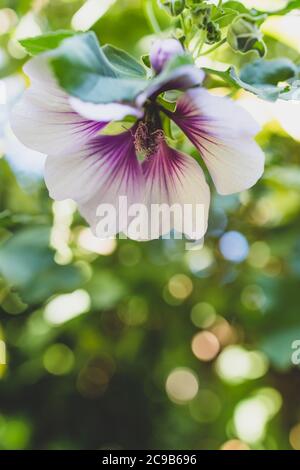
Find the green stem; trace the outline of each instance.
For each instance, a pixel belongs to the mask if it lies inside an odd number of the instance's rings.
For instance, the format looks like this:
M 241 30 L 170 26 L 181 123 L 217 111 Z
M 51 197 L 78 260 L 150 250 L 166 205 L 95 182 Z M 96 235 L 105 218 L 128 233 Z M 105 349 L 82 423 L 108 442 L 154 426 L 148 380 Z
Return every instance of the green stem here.
M 182 28 L 183 31 L 185 36 L 186 36 L 187 32 L 185 23 L 185 19 L 183 13 L 180 16 L 180 20 Z
M 201 54 L 201 51 L 205 42 L 207 33 L 205 32 L 207 31 L 202 31 L 201 37 L 199 42 L 195 50 L 195 53 L 198 58 Z
M 144 9 L 148 22 L 152 29 L 154 33 L 160 33 L 161 31 L 161 29 L 156 17 L 155 14 L 153 6 L 153 0 L 145 0 L 144 5 Z
M 204 55 L 202 56 L 207 55 L 212 52 L 218 48 L 226 42 L 227 38 L 223 38 L 222 40 L 207 50 L 201 55 Z

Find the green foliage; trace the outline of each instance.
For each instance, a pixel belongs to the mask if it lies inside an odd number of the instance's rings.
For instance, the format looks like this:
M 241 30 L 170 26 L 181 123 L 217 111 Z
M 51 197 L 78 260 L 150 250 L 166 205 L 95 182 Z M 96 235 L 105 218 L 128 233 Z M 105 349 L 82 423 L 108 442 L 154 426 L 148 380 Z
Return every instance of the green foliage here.
M 63 40 L 68 38 L 74 36 L 74 31 L 54 31 L 41 36 L 33 37 L 25 39 L 19 41 L 26 51 L 30 55 L 34 56 L 39 54 L 50 50 L 55 49 L 60 45 Z
M 243 53 L 247 53 L 251 51 L 257 51 L 260 57 L 264 57 L 266 54 L 266 47 L 262 39 L 262 36 L 257 25 L 255 20 L 251 16 L 247 15 L 240 15 L 234 19 L 229 27 L 227 34 L 227 40 L 230 46 L 236 51 Z
M 55 293 L 72 291 L 79 287 L 85 281 L 85 275 L 81 268 L 76 266 L 59 266 L 53 261 L 54 253 L 49 247 L 50 227 L 35 227 L 21 230 L 15 235 L 12 236 L 0 246 L 0 271 L 10 285 L 17 287 L 25 302 L 36 303 L 45 300 Z
M 146 78 L 146 71 L 144 67 L 131 56 L 124 51 L 115 47 L 111 45 L 105 45 L 102 49 L 109 62 L 118 70 L 123 74 L 130 75 L 131 76 L 135 76 L 139 78 Z
M 110 62 L 105 54 L 99 46 L 96 36 L 92 33 L 87 33 L 65 40 L 55 55 L 51 60 L 51 64 L 61 86 L 70 94 L 82 99 L 84 101 L 89 101 L 95 103 L 108 103 L 116 101 L 130 101 L 134 99 L 138 93 L 144 90 L 147 84 L 145 80 L 136 74 L 137 65 L 135 69 L 133 74 L 132 69 L 133 58 L 127 67 L 124 66 L 125 63 L 123 55 L 113 53 L 113 62 Z M 111 50 L 109 50 L 110 57 L 112 55 Z
M 230 439 L 242 439 L 233 421 L 238 406 L 262 392 L 263 398 L 258 407 L 279 403 L 277 414 L 268 421 L 265 434 L 248 447 L 262 449 L 290 449 L 289 432 L 299 421 L 299 365 L 292 364 L 293 342 L 300 339 L 299 295 L 300 263 L 299 227 L 300 223 L 300 143 L 282 119 L 278 103 L 265 103 L 275 111 L 258 138 L 266 154 L 265 175 L 254 188 L 240 195 L 220 197 L 213 192 L 209 228 L 203 250 L 185 251 L 185 242 L 161 240 L 145 243 L 122 240 L 94 245 L 86 235 L 86 225 L 77 212 L 65 211 L 50 200 L 42 179 L 32 175 L 26 151 L 18 149 L 18 161 L 12 159 L 12 141 L 8 146 L 5 116 L 1 114 L 0 194 L 0 341 L 6 341 L 7 365 L 0 364 L 0 449 L 217 449 Z M 44 33 L 41 37 L 22 40 L 23 47 L 32 55 L 61 46 L 53 66 L 62 85 L 77 96 L 88 96 L 95 101 L 135 95 L 138 86 L 145 91 L 144 68 L 135 57 L 148 54 L 150 29 L 140 0 L 117 2 L 92 26 L 102 44 L 111 43 L 129 52 L 132 56 L 112 46 L 99 47 L 94 35 L 89 33 L 67 38 L 72 19 L 84 2 L 80 0 L 47 2 L 17 1 L 6 0 L 4 6 L 17 12 L 17 22 L 0 40 L 7 59 L 0 64 L 0 74 L 7 86 L 20 74 L 25 59 L 23 51 L 14 52 L 15 31 L 20 21 L 30 13 Z M 211 58 L 233 64 L 225 73 L 207 68 L 207 87 L 225 87 L 233 95 L 244 90 L 267 100 L 293 97 L 291 92 L 298 90 L 297 44 L 287 46 L 282 39 L 263 38 L 269 47 L 267 59 L 258 61 L 254 55 L 237 54 L 224 43 Z M 222 343 L 220 357 L 236 345 L 245 352 L 254 352 L 254 375 L 240 377 L 237 383 L 221 376 L 219 358 L 206 362 L 198 359 L 192 349 L 193 338 L 204 330 L 216 334 Z M 188 369 L 199 381 L 199 390 L 190 401 L 180 403 L 167 394 L 166 381 L 177 368 Z M 210 19 L 220 27 L 224 39 L 231 21 L 242 13 L 258 18 L 262 12 L 246 8 L 242 2 L 228 1 L 219 9 L 212 9 Z M 228 231 L 239 231 L 249 243 L 249 253 L 241 263 L 234 263 L 221 254 L 220 239 Z M 184 11 L 185 25 L 156 8 L 159 25 L 164 29 L 186 26 L 188 9 Z M 230 377 L 247 357 L 234 349 L 233 358 L 225 368 Z M 165 79 L 172 69 L 191 63 L 189 56 L 169 64 Z M 300 6 L 300 1 L 291 1 L 277 13 L 282 15 Z M 178 142 L 178 148 L 200 159 L 188 142 Z M 174 100 L 168 92 L 162 99 L 162 105 L 174 109 Z M 202 45 L 204 29 L 197 28 L 193 35 Z M 19 165 L 25 161 L 27 174 Z M 188 6 L 200 3 L 186 0 Z M 250 424 L 252 415 L 245 416 Z
M 286 99 L 298 99 L 300 94 L 296 94 L 299 86 L 298 79 L 298 68 L 292 61 L 286 58 L 268 60 L 257 60 L 244 66 L 241 71 L 239 77 L 233 66 L 225 71 L 220 71 L 204 68 L 207 73 L 217 76 L 226 82 L 229 86 L 243 89 L 251 92 L 259 97 L 268 101 L 275 101 L 279 98 Z

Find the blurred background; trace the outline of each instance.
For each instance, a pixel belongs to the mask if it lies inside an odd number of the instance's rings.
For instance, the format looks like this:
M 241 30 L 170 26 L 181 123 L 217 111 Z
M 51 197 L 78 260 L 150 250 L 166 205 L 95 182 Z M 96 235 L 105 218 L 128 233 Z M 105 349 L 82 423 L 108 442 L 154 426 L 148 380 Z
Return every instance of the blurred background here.
M 300 374 L 295 340 L 300 340 L 299 292 L 300 286 L 300 104 L 267 103 L 241 91 L 234 96 L 264 127 L 258 138 L 266 154 L 266 171 L 261 181 L 249 191 L 228 197 L 213 196 L 209 230 L 202 250 L 186 251 L 184 241 L 160 240 L 144 243 L 121 240 L 96 240 L 71 201 L 53 202 L 49 197 L 43 181 L 44 156 L 23 147 L 12 135 L 8 122 L 10 109 L 27 85 L 21 67 L 28 58 L 17 40 L 56 29 L 95 30 L 102 44 L 111 43 L 127 50 L 137 57 L 146 52 L 153 38 L 142 0 L 0 0 L 0 363 L 0 393 L 0 449 L 300 449 Z M 300 15 L 294 12 L 286 17 L 271 17 L 263 25 L 269 58 L 289 57 L 300 64 Z M 250 55 L 241 57 L 224 46 L 202 63 L 212 66 L 241 65 L 254 58 Z M 277 9 L 287 1 L 244 1 L 262 8 Z M 207 80 L 206 86 L 219 94 L 232 93 L 220 83 Z M 162 28 L 168 28 L 169 18 L 157 9 L 158 19 Z M 192 150 L 185 141 L 182 148 L 192 154 Z

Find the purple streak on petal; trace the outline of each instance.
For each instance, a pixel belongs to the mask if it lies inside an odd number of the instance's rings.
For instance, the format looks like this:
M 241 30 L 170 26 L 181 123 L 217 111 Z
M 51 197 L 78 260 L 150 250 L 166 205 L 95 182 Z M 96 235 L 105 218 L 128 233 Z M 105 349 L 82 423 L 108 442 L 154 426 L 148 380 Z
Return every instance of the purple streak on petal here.
M 73 134 L 78 134 L 82 133 L 87 138 L 95 136 L 95 135 L 107 125 L 107 122 L 97 122 L 83 119 L 82 121 L 78 121 L 75 127 L 71 122 L 70 125 L 74 126 Z
M 117 180 L 119 186 L 115 188 L 119 190 L 121 185 L 125 182 L 127 185 L 131 179 L 136 180 L 140 177 L 141 172 L 139 163 L 136 157 L 132 130 L 120 134 L 111 136 L 107 135 L 97 137 L 88 142 L 86 146 L 87 153 L 85 157 L 87 159 L 91 158 L 93 160 L 90 164 L 95 165 L 97 171 L 102 172 L 103 182 L 102 191 L 104 192 L 108 190 L 112 184 L 116 184 Z
M 264 154 L 253 138 L 259 130 L 259 126 L 252 117 L 232 100 L 215 96 L 203 89 L 199 88 L 186 92 L 177 103 L 177 108 L 174 113 L 166 112 L 169 116 L 182 130 L 200 152 L 212 177 L 217 189 L 220 194 L 230 194 L 242 191 L 253 186 L 262 175 L 264 167 Z
M 139 107 L 143 105 L 148 98 L 156 96 L 163 92 L 170 90 L 186 90 L 193 87 L 198 86 L 201 84 L 204 78 L 204 72 L 192 65 L 184 65 L 173 70 L 169 72 L 163 72 L 154 79 L 152 81 L 146 90 L 137 97 L 136 101 L 136 105 Z
M 157 184 L 160 196 L 170 202 L 170 196 L 171 190 L 176 190 L 176 182 L 180 182 L 180 178 L 184 172 L 185 166 L 185 162 L 183 159 L 181 154 L 174 149 L 169 148 L 163 138 L 162 139 L 158 146 L 156 154 L 149 157 L 142 164 L 143 171 L 146 181 L 148 181 L 149 189 L 152 191 Z
M 52 156 L 47 158 L 45 175 L 46 183 L 52 198 L 60 200 L 69 198 L 77 201 L 80 211 L 95 231 L 98 222 L 97 209 L 100 204 L 110 204 L 115 208 L 118 218 L 120 197 L 127 197 L 128 205 L 142 201 L 143 176 L 140 164 L 136 156 L 132 129 L 123 133 L 113 136 L 104 135 L 95 137 L 85 143 L 74 152 L 64 156 Z M 126 221 L 125 214 L 120 214 L 119 227 L 125 228 Z
M 150 61 L 153 68 L 157 73 L 160 73 L 168 61 L 174 56 L 184 54 L 184 50 L 183 47 L 179 41 L 173 38 L 169 38 L 167 39 L 157 39 L 153 44 L 150 51 Z
M 205 150 L 210 153 L 209 149 L 206 147 L 205 143 L 215 144 L 215 140 L 218 135 L 215 131 L 215 126 L 219 128 L 222 123 L 218 122 L 218 117 L 207 116 L 199 114 L 199 109 L 197 109 L 192 101 L 184 101 L 183 99 L 178 101 L 176 112 L 172 113 L 167 111 L 167 113 L 171 118 L 183 131 L 194 145 L 201 151 Z
M 163 136 L 161 136 L 155 152 L 143 162 L 142 166 L 145 179 L 145 198 L 148 208 L 148 213 L 151 214 L 153 205 L 158 205 L 167 204 L 170 210 L 175 205 L 180 207 L 181 211 L 174 214 L 173 220 L 169 221 L 165 220 L 151 220 L 152 227 L 155 227 L 154 233 L 162 235 L 170 232 L 173 228 L 177 231 L 192 237 L 192 232 L 191 227 L 195 227 L 195 217 L 197 217 L 197 206 L 201 205 L 203 209 L 202 218 L 202 225 L 197 232 L 200 239 L 204 234 L 207 227 L 207 222 L 210 199 L 210 193 L 202 169 L 194 159 L 168 146 L 165 141 Z M 185 205 L 192 207 L 191 224 L 189 227 L 183 226 L 184 212 L 186 209 Z

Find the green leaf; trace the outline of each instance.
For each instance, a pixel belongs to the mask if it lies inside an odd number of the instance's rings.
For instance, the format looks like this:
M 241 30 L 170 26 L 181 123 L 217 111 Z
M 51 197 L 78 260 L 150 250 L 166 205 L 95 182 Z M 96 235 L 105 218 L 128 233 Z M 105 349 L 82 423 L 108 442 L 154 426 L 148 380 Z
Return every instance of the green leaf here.
M 218 24 L 220 28 L 223 28 L 231 24 L 235 17 L 239 14 L 237 10 L 230 8 L 222 8 L 222 11 L 218 10 L 218 12 L 212 18 L 214 22 Z
M 124 55 L 121 56 L 123 60 L 118 62 L 118 67 L 116 67 L 117 60 L 116 53 L 112 54 L 111 48 L 109 54 L 114 56 L 114 63 L 111 63 L 99 45 L 96 35 L 92 32 L 88 32 L 65 40 L 59 48 L 51 62 L 52 67 L 61 87 L 66 90 L 69 94 L 93 103 L 106 103 L 118 101 L 131 101 L 140 93 L 145 89 L 148 83 L 144 78 L 140 78 L 135 75 L 129 74 L 128 70 L 124 71 Z
M 146 55 L 142 55 L 141 59 L 143 63 L 147 68 L 151 68 L 151 66 L 150 55 L 148 54 L 144 54 Z
M 288 95 L 288 91 L 293 89 L 293 83 L 287 83 L 286 82 L 297 78 L 298 71 L 296 65 L 288 59 L 283 58 L 269 61 L 263 60 L 258 60 L 245 66 L 242 70 L 239 77 L 233 67 L 231 67 L 225 71 L 217 71 L 205 68 L 204 71 L 217 76 L 223 80 L 232 87 L 237 89 L 241 88 L 254 94 L 263 99 L 270 101 L 275 101 L 279 98 L 291 99 L 295 99 L 295 94 Z M 280 85 L 280 83 L 286 83 L 285 85 Z
M 124 74 L 128 74 L 130 76 L 134 76 L 142 78 L 146 78 L 146 71 L 144 67 L 134 58 L 126 52 L 111 45 L 105 45 L 102 49 L 105 55 L 111 64 L 115 67 L 117 71 Z
M 131 102 L 146 89 L 148 97 L 157 92 L 173 81 L 175 87 L 174 72 L 178 69 L 182 68 L 181 79 L 183 76 L 185 88 L 201 83 L 201 74 L 199 70 L 199 81 L 197 81 L 197 68 L 192 69 L 190 75 L 184 67 L 193 65 L 193 60 L 188 54 L 175 57 L 169 61 L 163 71 L 151 80 L 145 80 L 145 74 L 137 76 L 137 62 L 127 54 L 110 47 L 101 49 L 94 33 L 90 32 L 66 39 L 57 50 L 54 56 L 49 59 L 61 87 L 66 90 L 69 94 L 77 97 L 84 101 L 95 103 L 126 102 Z M 141 71 L 140 64 L 138 64 L 139 74 Z M 134 67 L 134 74 L 131 72 Z M 127 64 L 128 56 L 130 58 Z
M 167 100 L 160 96 L 157 101 L 162 107 L 171 112 L 175 112 L 176 108 L 176 102 L 172 102 Z
M 249 11 L 241 2 L 232 0 L 225 3 L 225 7 L 228 9 L 231 9 L 236 11 L 241 14 L 249 14 Z
M 64 292 L 74 290 L 85 281 L 85 274 L 81 268 L 74 265 L 60 266 L 55 263 L 54 258 L 54 251 L 49 247 L 50 233 L 50 227 L 45 227 L 41 226 L 20 230 L 14 235 L 0 245 L 0 272 L 8 284 L 12 286 L 17 287 L 20 292 L 22 299 L 26 302 L 32 303 L 39 302 L 58 292 Z
M 60 30 L 51 32 L 35 37 L 23 39 L 19 41 L 22 46 L 28 54 L 34 56 L 47 51 L 55 49 L 66 39 L 74 36 L 75 32 L 67 30 Z
M 290 79 L 296 77 L 298 72 L 296 65 L 290 60 L 285 58 L 280 59 L 276 59 L 268 61 L 264 60 L 258 60 L 252 63 L 246 65 L 242 70 L 240 76 L 241 80 L 249 84 L 254 85 L 276 85 L 280 82 L 285 82 Z

